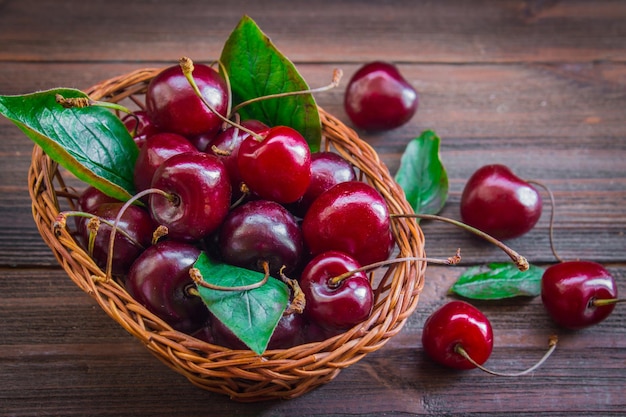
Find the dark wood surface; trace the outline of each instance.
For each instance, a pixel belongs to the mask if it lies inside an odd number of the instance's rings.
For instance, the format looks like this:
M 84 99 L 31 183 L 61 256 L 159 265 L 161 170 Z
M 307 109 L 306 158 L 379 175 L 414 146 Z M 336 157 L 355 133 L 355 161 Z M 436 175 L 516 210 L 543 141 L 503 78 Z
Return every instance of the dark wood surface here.
M 217 59 L 224 41 L 243 14 L 249 14 L 295 64 L 311 86 L 327 84 L 333 67 L 341 67 L 346 75 L 340 88 L 318 96 L 319 105 L 347 122 L 341 99 L 348 78 L 362 63 L 377 59 L 394 61 L 422 95 L 419 112 L 407 125 L 386 133 L 361 135 L 375 147 L 391 172 L 396 172 L 404 145 L 424 129 L 433 128 L 442 138 L 441 156 L 450 176 L 450 196 L 442 215 L 459 219 L 458 204 L 466 178 L 477 168 L 488 163 L 505 163 L 521 176 L 542 181 L 552 189 L 557 200 L 555 242 L 563 258 L 602 261 L 615 276 L 621 291 L 626 293 L 626 2 L 618 0 L 572 1 L 292 1 L 66 1 L 0 0 L 0 94 L 20 94 L 59 86 L 85 88 L 100 81 L 137 68 L 169 65 L 185 54 L 197 61 Z M 621 415 L 626 413 L 626 306 L 618 305 L 612 316 L 598 326 L 577 332 L 559 331 L 547 317 L 539 299 L 476 303 L 494 324 L 495 344 L 489 367 L 512 371 L 528 367 L 544 353 L 547 336 L 557 332 L 561 341 L 554 355 L 539 369 L 525 377 L 499 378 L 476 371 L 453 372 L 434 365 L 423 354 L 420 341 L 422 324 L 430 312 L 450 299 L 445 291 L 469 265 L 507 259 L 496 249 L 444 224 L 423 223 L 427 250 L 430 256 L 446 256 L 460 246 L 465 259 L 457 268 L 429 266 L 419 306 L 400 333 L 381 349 L 341 372 L 335 380 L 297 399 L 244 405 L 201 390 L 157 361 L 145 348 L 102 312 L 95 302 L 72 283 L 42 241 L 32 221 L 26 178 L 33 144 L 13 124 L 0 119 L 0 416 L 143 416 L 500 415 Z M 548 246 L 548 209 L 531 233 L 508 243 L 536 264 L 544 266 L 555 262 Z

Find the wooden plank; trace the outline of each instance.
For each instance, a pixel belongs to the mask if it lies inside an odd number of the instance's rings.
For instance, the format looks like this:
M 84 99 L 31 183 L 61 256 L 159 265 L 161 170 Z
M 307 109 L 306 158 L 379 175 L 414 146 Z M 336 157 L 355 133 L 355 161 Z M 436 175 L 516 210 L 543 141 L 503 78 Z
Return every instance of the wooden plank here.
M 540 1 L 536 0 L 418 2 L 409 0 L 382 2 L 290 1 L 256 2 L 230 1 L 227 7 L 216 1 L 125 2 L 117 0 L 59 3 L 53 1 L 15 0 L 2 2 L 0 18 L 0 60 L 45 61 L 71 60 L 86 61 L 172 61 L 185 54 L 197 59 L 216 59 L 224 42 L 243 14 L 249 14 L 287 55 L 297 62 L 355 62 L 376 59 L 422 63 L 515 62 L 570 62 L 574 56 L 577 61 L 626 61 L 626 4 L 619 0 Z
M 560 336 L 560 343 L 552 357 L 531 375 L 515 378 L 496 378 L 478 371 L 456 372 L 436 366 L 423 353 L 420 340 L 423 323 L 429 313 L 446 301 L 445 290 L 456 278 L 457 268 L 433 267 L 428 269 L 426 282 L 417 310 L 400 333 L 382 348 L 341 372 L 335 380 L 299 398 L 287 401 L 252 404 L 233 403 L 227 397 L 202 391 L 152 357 L 144 347 L 110 319 L 58 269 L 0 269 L 0 334 L 4 335 L 0 347 L 0 401 L 4 415 L 50 415 L 81 416 L 87 408 L 92 416 L 138 415 L 199 415 L 207 412 L 207 403 L 214 415 L 288 415 L 311 416 L 353 414 L 367 416 L 412 414 L 452 415 L 478 413 L 483 415 L 559 413 L 582 414 L 601 411 L 604 415 L 619 414 L 626 404 L 623 393 L 626 383 L 623 367 L 626 356 L 626 329 L 619 309 L 602 324 L 579 332 L 561 332 L 546 317 L 539 299 L 477 304 L 491 320 L 495 333 L 494 351 L 487 365 L 502 371 L 517 371 L 532 365 L 545 351 L 547 337 L 554 332 Z M 624 265 L 609 268 L 621 283 L 626 277 Z M 585 383 L 583 396 L 580 381 Z
M 622 208 L 626 202 L 626 166 L 623 162 L 626 146 L 622 132 L 626 99 L 626 64 L 597 64 L 596 68 L 579 71 L 566 65 L 487 65 L 461 66 L 402 65 L 403 73 L 420 89 L 422 101 L 416 117 L 408 124 L 396 130 L 377 134 L 362 132 L 362 137 L 376 148 L 382 160 L 394 174 L 398 168 L 400 156 L 409 140 L 417 136 L 424 129 L 434 129 L 442 138 L 441 156 L 450 177 L 450 196 L 443 215 L 459 219 L 458 204 L 465 181 L 477 167 L 491 163 L 506 163 L 521 177 L 542 181 L 553 190 L 557 203 L 555 238 L 559 251 L 565 258 L 580 257 L 608 262 L 619 261 L 626 248 L 624 237 L 626 221 Z M 32 222 L 26 185 L 26 177 L 33 143 L 3 117 L 0 121 L 0 155 L 7 156 L 0 168 L 0 264 L 55 265 L 55 260 L 40 240 Z M 42 64 L 6 63 L 0 70 L 0 91 L 4 94 L 17 94 L 59 86 L 82 88 L 108 78 L 139 68 L 139 64 Z M 426 223 L 425 227 L 430 255 L 447 256 L 460 246 L 466 262 L 482 262 L 503 257 L 495 248 L 481 244 L 466 234 L 446 225 Z M 553 262 L 548 241 L 548 207 L 536 229 L 511 244 L 535 262 Z M 337 89 L 318 96 L 318 104 L 349 124 L 341 104 L 345 83 Z M 311 85 L 324 85 L 327 81 L 333 66 L 300 65 L 301 71 Z M 356 65 L 345 65 L 346 77 L 356 70 Z M 48 75 L 45 82 L 38 77 L 43 71 Z

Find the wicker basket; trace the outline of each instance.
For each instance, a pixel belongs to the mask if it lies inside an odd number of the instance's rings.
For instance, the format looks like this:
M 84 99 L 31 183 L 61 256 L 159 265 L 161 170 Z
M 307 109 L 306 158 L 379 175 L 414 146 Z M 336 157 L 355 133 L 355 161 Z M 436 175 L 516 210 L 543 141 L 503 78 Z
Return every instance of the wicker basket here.
M 226 395 L 237 401 L 254 401 L 295 398 L 331 380 L 343 369 L 384 346 L 389 339 L 398 333 L 417 306 L 420 293 L 423 287 L 426 263 L 422 261 L 401 262 L 377 271 L 371 275 L 375 292 L 375 306 L 370 318 L 344 333 L 321 342 L 311 343 L 280 350 L 268 350 L 261 356 L 249 351 L 228 349 L 201 341 L 173 329 L 131 298 L 124 288 L 113 280 L 95 279 L 105 275 L 75 241 L 68 230 L 55 231 L 53 225 L 62 207 L 74 208 L 77 197 L 66 184 L 68 176 L 39 147 L 35 145 L 28 177 L 34 219 L 41 235 L 71 279 L 84 291 L 93 297 L 106 313 L 147 347 L 157 358 L 201 388 Z M 353 164 L 362 179 L 373 185 L 385 197 L 391 213 L 411 213 L 412 209 L 406 201 L 402 190 L 372 148 L 358 137 L 356 133 L 320 108 L 323 127 L 323 147 L 337 152 Z M 161 69 L 140 69 L 105 81 L 85 90 L 93 99 L 120 102 L 131 100 L 141 104 L 147 84 Z M 424 238 L 421 230 L 413 219 L 394 219 L 393 225 L 399 257 L 424 257 Z

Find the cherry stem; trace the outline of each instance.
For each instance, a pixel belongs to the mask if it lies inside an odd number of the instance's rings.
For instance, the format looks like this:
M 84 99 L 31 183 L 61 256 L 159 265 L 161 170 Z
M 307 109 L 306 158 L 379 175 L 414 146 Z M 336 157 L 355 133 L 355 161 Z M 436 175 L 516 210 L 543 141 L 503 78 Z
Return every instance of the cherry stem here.
M 312 89 L 285 92 L 281 93 L 273 94 L 265 96 L 253 98 L 238 104 L 233 108 L 233 112 L 236 112 L 243 107 L 249 104 L 269 99 L 279 98 L 284 97 L 296 95 L 308 94 L 312 94 L 327 91 L 337 87 L 343 75 L 343 71 L 337 68 L 333 70 L 333 76 L 331 82 L 327 85 Z
M 194 68 L 193 61 L 187 57 L 183 57 L 179 59 L 179 64 L 182 70 L 183 74 L 186 78 L 196 94 L 202 101 L 205 106 L 224 122 L 236 127 L 244 131 L 259 141 L 263 141 L 263 137 L 257 133 L 229 119 L 217 111 L 205 98 L 200 91 L 193 77 L 193 72 Z
M 65 108 L 83 108 L 87 107 L 94 106 L 102 107 L 118 111 L 129 114 L 134 115 L 132 111 L 126 107 L 116 103 L 92 100 L 91 98 L 87 97 L 82 97 L 68 98 L 64 97 L 60 94 L 56 94 L 55 97 L 56 102 Z
M 282 266 L 279 272 L 279 275 L 282 281 L 290 287 L 292 294 L 291 301 L 283 313 L 283 315 L 294 314 L 302 314 L 306 305 L 306 299 L 304 293 L 301 288 L 297 280 L 287 277 L 284 273 L 285 266 Z
M 455 353 L 456 353 L 462 356 L 476 367 L 481 370 L 492 375 L 499 376 L 512 377 L 521 376 L 532 372 L 543 364 L 555 350 L 557 345 L 558 339 L 557 335 L 552 335 L 549 339 L 549 349 L 538 362 L 529 368 L 523 371 L 512 373 L 504 373 L 488 369 L 474 361 L 467 352 L 462 346 L 461 344 L 457 344 L 454 349 Z
M 190 268 L 189 273 L 190 276 L 196 285 L 206 288 L 214 290 L 223 291 L 243 291 L 252 290 L 260 287 L 264 285 L 268 281 L 269 277 L 269 263 L 265 261 L 261 263 L 264 270 L 264 277 L 259 281 L 251 284 L 238 286 L 232 286 L 232 287 L 216 285 L 205 281 L 199 269 L 197 268 Z
M 425 261 L 431 263 L 443 265 L 456 265 L 461 261 L 460 250 L 458 248 L 456 254 L 446 259 L 431 258 L 423 257 L 404 257 L 389 259 L 366 265 L 333 277 L 328 281 L 329 285 L 333 287 L 339 286 L 341 282 L 356 273 L 368 271 L 373 269 L 392 264 L 410 261 Z
M 528 183 L 536 185 L 540 187 L 545 190 L 548 195 L 550 199 L 551 205 L 551 210 L 549 224 L 549 239 L 551 250 L 554 256 L 559 262 L 563 262 L 563 259 L 559 255 L 556 250 L 554 242 L 553 231 L 554 227 L 555 209 L 556 205 L 554 196 L 551 190 L 546 185 L 541 182 L 534 180 L 527 180 Z
M 492 236 L 480 230 L 459 221 L 437 215 L 412 213 L 414 214 L 391 214 L 390 218 L 417 218 L 427 220 L 435 220 L 445 222 L 454 225 L 472 233 L 488 241 L 496 246 L 506 253 L 513 261 L 520 271 L 525 271 L 529 269 L 529 264 L 527 259 L 505 244 Z
M 152 188 L 141 191 L 128 200 L 124 204 L 120 209 L 114 221 L 110 236 L 108 254 L 106 266 L 105 277 L 106 281 L 110 279 L 112 275 L 112 266 L 115 238 L 121 218 L 124 213 L 128 208 L 128 207 L 141 198 L 150 194 L 160 194 L 171 201 L 175 201 L 176 197 L 162 190 Z
M 624 302 L 626 302 L 626 299 L 617 298 L 613 298 L 611 299 L 595 299 L 591 300 L 589 304 L 594 307 L 600 307 L 619 303 Z
M 90 224 L 93 220 L 94 223 L 87 226 L 91 230 L 97 230 L 100 225 L 95 223 L 103 223 L 113 228 L 115 223 L 99 217 L 93 214 L 79 211 L 66 211 L 59 214 L 56 220 L 53 224 L 53 230 L 61 227 L 65 227 L 67 217 L 81 217 L 90 218 Z M 119 232 L 132 242 L 135 245 L 140 248 L 143 248 L 143 246 L 124 230 L 120 228 Z

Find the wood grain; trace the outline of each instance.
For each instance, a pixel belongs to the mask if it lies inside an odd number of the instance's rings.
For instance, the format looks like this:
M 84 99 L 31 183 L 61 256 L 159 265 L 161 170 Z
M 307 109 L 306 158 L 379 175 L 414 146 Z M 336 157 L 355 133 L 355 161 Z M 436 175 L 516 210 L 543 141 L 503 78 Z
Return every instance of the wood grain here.
M 326 84 L 336 66 L 345 72 L 340 87 L 317 97 L 318 104 L 347 123 L 341 100 L 348 78 L 362 63 L 376 59 L 393 60 L 420 93 L 419 113 L 406 125 L 388 132 L 360 134 L 374 146 L 392 174 L 397 170 L 405 145 L 425 129 L 434 129 L 442 139 L 441 156 L 450 178 L 450 195 L 442 215 L 459 219 L 458 205 L 465 181 L 474 170 L 487 163 L 505 163 L 521 176 L 542 181 L 554 192 L 557 203 L 554 231 L 558 252 L 567 259 L 581 258 L 605 263 L 623 290 L 626 286 L 626 2 L 615 0 L 555 0 L 341 1 L 179 1 L 157 2 L 0 0 L 0 95 L 19 94 L 61 86 L 83 89 L 100 81 L 141 67 L 164 67 L 185 54 L 200 62 L 216 59 L 226 38 L 243 14 L 249 14 L 296 65 L 311 86 Z M 539 298 L 476 303 L 491 320 L 495 335 L 494 351 L 488 363 L 493 369 L 513 371 L 528 367 L 545 352 L 548 335 L 558 334 L 561 342 L 548 362 L 529 377 L 495 378 L 477 371 L 455 372 L 438 367 L 423 356 L 420 331 L 427 316 L 448 300 L 447 289 L 468 266 L 507 259 L 499 250 L 449 225 L 423 221 L 428 256 L 444 257 L 461 248 L 464 261 L 458 267 L 429 267 L 417 310 L 397 336 L 381 349 L 340 373 L 335 380 L 297 399 L 246 405 L 194 388 L 185 378 L 169 370 L 103 312 L 91 298 L 72 283 L 42 241 L 32 219 L 26 180 L 33 143 L 3 117 L 0 126 L 0 416 L 187 416 L 194 415 L 283 416 L 534 415 L 626 415 L 626 311 L 621 304 L 602 324 L 579 332 L 563 332 L 545 314 Z M 555 262 L 548 241 L 549 213 L 547 208 L 535 230 L 508 243 L 542 267 Z

